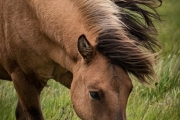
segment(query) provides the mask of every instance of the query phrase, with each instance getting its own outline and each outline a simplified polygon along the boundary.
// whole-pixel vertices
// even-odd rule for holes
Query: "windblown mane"
[[[156,39],[157,34],[158,34],[156,29],[152,21],[153,18],[160,20],[158,13],[156,12],[156,8],[158,7],[156,3],[158,2],[161,4],[162,0],[110,0],[112,1],[105,0],[101,0],[94,2],[88,0],[84,0],[84,6],[79,4],[79,7],[85,19],[85,24],[89,32],[90,30],[94,34],[98,34],[96,49],[103,54],[109,58],[113,63],[122,67],[129,73],[135,76],[139,81],[143,82],[147,82],[153,79],[155,75],[153,67],[154,63],[155,54],[155,50],[159,47],[159,45]]]

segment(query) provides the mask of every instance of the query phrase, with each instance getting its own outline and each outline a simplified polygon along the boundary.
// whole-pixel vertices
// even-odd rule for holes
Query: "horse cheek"
[[[80,117],[82,119],[88,118],[87,117],[86,110],[88,107],[86,102],[87,100],[87,96],[85,90],[85,84],[84,86],[82,80],[79,80],[79,78],[77,83],[76,81],[78,80],[73,79],[73,81],[71,85],[71,99],[73,107],[75,111],[79,118]]]

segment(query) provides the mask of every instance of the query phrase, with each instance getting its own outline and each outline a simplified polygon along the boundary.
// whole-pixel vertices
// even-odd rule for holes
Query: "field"
[[[160,52],[160,57],[157,66],[155,67],[158,77],[158,84],[151,87],[147,87],[134,80],[133,81],[134,87],[129,99],[127,107],[127,119],[130,120],[180,120],[180,0],[165,0],[161,8],[158,9],[159,12],[163,20],[161,23],[157,22],[156,25],[158,29],[159,33],[159,40],[162,46],[162,50]],[[46,120],[79,120],[74,111],[73,110],[70,99],[70,95],[69,90],[52,80],[49,80],[47,88],[46,86],[41,95],[41,98],[43,113]],[[11,82],[4,81],[0,81],[0,120],[15,120],[15,114],[14,116],[15,109],[17,102],[17,96],[15,91]]]

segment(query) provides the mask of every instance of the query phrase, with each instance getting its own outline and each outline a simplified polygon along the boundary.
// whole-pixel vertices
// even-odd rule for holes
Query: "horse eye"
[[[89,92],[91,97],[96,100],[101,100],[101,97],[98,92],[95,92],[91,91]]]

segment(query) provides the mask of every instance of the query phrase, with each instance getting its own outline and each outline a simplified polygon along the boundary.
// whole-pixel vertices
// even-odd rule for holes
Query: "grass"
[[[179,10],[180,2],[179,0],[165,0],[163,6],[158,10],[161,15],[163,20],[164,20],[161,24],[157,22],[157,26],[160,32],[159,39],[162,46],[162,50],[160,54],[161,57],[155,69],[157,73],[159,78],[158,85],[153,88],[146,87],[139,83],[133,80],[134,87],[129,99],[127,107],[127,116],[128,120],[180,120],[180,59],[180,14]],[[69,90],[52,80],[51,79],[48,83],[49,86],[44,89],[41,95],[41,98],[43,113],[46,120],[80,120],[73,111],[70,99],[70,95]],[[0,120],[15,120],[14,113],[17,101],[17,96],[12,83],[4,81],[0,81]]]

